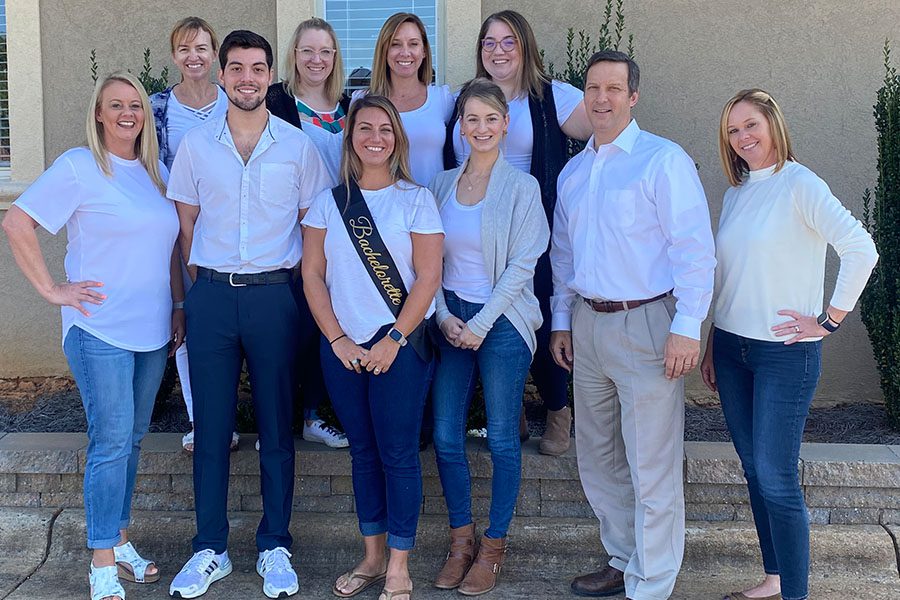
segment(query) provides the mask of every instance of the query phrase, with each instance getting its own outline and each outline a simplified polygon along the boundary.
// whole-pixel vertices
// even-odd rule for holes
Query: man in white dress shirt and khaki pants
[[[625,53],[603,50],[590,58],[586,72],[584,101],[594,133],[585,149],[568,163],[559,178],[551,251],[554,287],[551,350],[557,363],[573,372],[578,463],[584,491],[601,524],[601,539],[611,559],[601,571],[576,578],[571,587],[575,595],[608,597],[624,591],[630,600],[663,600],[670,597],[682,561],[684,546],[684,509],[683,484],[684,376],[699,364],[700,330],[711,300],[715,259],[707,202],[693,161],[677,144],[641,130],[630,114],[638,99],[639,69]]]

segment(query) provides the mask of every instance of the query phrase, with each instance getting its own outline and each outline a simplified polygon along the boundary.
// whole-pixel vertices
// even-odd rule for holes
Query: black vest
[[[530,173],[538,182],[540,186],[543,206],[551,229],[553,224],[553,216],[557,195],[557,178],[568,160],[567,149],[567,138],[560,128],[552,88],[552,82],[543,82],[543,99],[540,100],[529,94],[528,100],[533,132],[533,144]],[[444,169],[451,169],[457,166],[453,143],[453,131],[459,116],[457,105],[449,122],[444,147]]]

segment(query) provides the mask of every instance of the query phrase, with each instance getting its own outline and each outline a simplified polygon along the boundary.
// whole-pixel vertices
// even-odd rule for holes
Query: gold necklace
[[[486,178],[490,174],[490,170],[480,176],[473,182],[471,174],[467,172],[462,175],[468,179],[469,183],[467,186],[467,191],[472,191],[475,185],[476,185]]]

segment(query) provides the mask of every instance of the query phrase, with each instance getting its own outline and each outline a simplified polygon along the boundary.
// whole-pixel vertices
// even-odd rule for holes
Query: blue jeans
[[[92,549],[106,549],[114,547],[120,540],[120,530],[128,527],[141,442],[149,427],[154,402],[166,364],[168,350],[165,346],[155,351],[135,352],[117,348],[77,327],[71,327],[64,341],[64,352],[80,392],[88,426],[88,441],[84,481],[84,502],[87,531],[87,546]]]
[[[373,536],[387,533],[387,546],[399,550],[411,550],[414,546],[417,525],[423,498],[421,470],[418,445],[425,398],[433,371],[433,362],[425,363],[409,344],[401,348],[389,370],[377,376],[364,370],[360,373],[346,369],[335,355],[326,338],[322,335],[320,345],[321,363],[326,386],[336,414],[350,442],[352,478],[359,528],[362,536]],[[368,349],[384,337],[392,325],[385,325],[371,340],[359,345]]]
[[[472,522],[470,472],[465,450],[467,414],[477,379],[481,377],[487,420],[487,438],[493,466],[490,524],[484,535],[497,540],[506,536],[519,491],[521,475],[521,452],[518,427],[525,381],[533,357],[525,341],[505,316],[500,315],[477,351],[455,348],[441,335],[439,342],[440,355],[432,392],[434,404],[434,440],[437,464],[452,528],[462,527]],[[450,313],[464,321],[469,321],[484,305],[465,301],[452,292],[444,291]]]
[[[718,329],[714,329],[713,356],[717,384],[724,414],[747,481],[751,506],[758,534],[765,573],[780,575],[782,597],[786,600],[805,600],[808,596],[809,544],[809,522],[798,475],[798,462],[803,430],[820,373],[821,359],[821,342],[801,342],[789,346],[782,343],[749,339]]]

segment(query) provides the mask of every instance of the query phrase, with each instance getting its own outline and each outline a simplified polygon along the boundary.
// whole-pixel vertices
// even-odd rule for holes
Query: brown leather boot
[[[547,416],[546,429],[539,446],[539,452],[546,455],[559,456],[563,454],[569,449],[571,441],[570,433],[572,420],[571,408],[567,406],[559,410],[547,412]]]
[[[473,596],[487,593],[495,587],[507,549],[507,538],[495,539],[482,536],[477,556],[458,588],[459,593],[468,596]]]
[[[475,533],[475,524],[471,524],[457,528],[450,528],[450,548],[445,562],[434,582],[434,586],[440,589],[452,589],[457,588],[474,560],[476,551]]]

